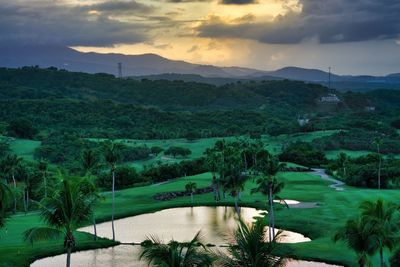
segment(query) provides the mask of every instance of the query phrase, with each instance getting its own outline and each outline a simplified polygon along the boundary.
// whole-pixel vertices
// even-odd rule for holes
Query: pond
[[[230,207],[196,207],[192,208],[176,208],[163,210],[158,212],[140,215],[126,218],[115,221],[116,240],[123,243],[139,243],[146,239],[148,235],[156,235],[166,241],[173,239],[177,241],[187,241],[193,238],[196,233],[200,230],[206,243],[210,244],[221,245],[226,244],[226,235],[233,231],[237,226],[237,215],[234,208]],[[283,237],[281,242],[288,243],[308,242],[310,239],[300,234],[289,231],[283,231]],[[241,208],[241,219],[248,223],[252,222],[256,216],[261,216],[265,212],[251,208]],[[97,224],[97,231],[99,236],[112,239],[111,222]],[[93,233],[93,227],[90,226],[79,229],[79,231]]]
[[[140,246],[124,245],[120,245],[115,247],[103,249],[98,249],[73,253],[71,259],[71,266],[76,267],[148,267],[147,263],[138,260],[140,250]],[[65,267],[66,255],[57,255],[59,256],[45,258],[34,262],[30,267]],[[331,267],[336,266],[323,263],[315,262],[303,261],[289,260],[285,267]]]
[[[227,235],[237,227],[237,215],[232,207],[195,207],[193,208],[176,208],[163,210],[158,212],[125,218],[115,221],[116,239],[123,243],[139,243],[151,235],[156,235],[166,242],[172,239],[178,241],[186,241],[191,239],[200,229],[205,243],[219,245],[226,244]],[[135,266],[142,267],[148,266],[147,264],[138,260],[140,250],[140,246],[124,245],[120,245],[115,247],[103,249],[98,249],[73,253],[72,258],[72,266],[77,267]],[[65,266],[66,255],[60,255],[35,261],[30,267],[52,267]],[[298,233],[287,231],[283,231],[284,237],[279,241],[287,243],[308,242],[310,239]],[[265,212],[250,208],[241,208],[241,219],[248,223],[254,221],[254,217],[261,216]],[[322,263],[290,260],[287,265],[291,267],[301,267],[334,266]],[[97,224],[98,235],[102,237],[112,238],[111,226],[110,222]],[[85,227],[78,230],[86,232],[93,233],[93,227]]]

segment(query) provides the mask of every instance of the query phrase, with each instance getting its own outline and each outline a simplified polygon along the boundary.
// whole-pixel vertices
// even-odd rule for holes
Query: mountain
[[[203,65],[188,63],[183,61],[171,60],[165,58],[154,54],[132,55],[117,54],[84,53],[67,47],[59,46],[21,46],[19,47],[0,47],[0,66],[13,68],[17,67],[38,65],[41,67],[49,67],[51,66],[70,71],[93,73],[97,73],[102,72],[117,75],[118,71],[117,64],[122,62],[123,70],[123,76],[154,75],[168,73],[191,74],[197,74],[206,77],[243,77],[247,76],[254,77],[268,74],[262,71],[247,68],[233,67],[218,67],[210,65]]]
[[[312,82],[327,85],[329,73],[316,69],[308,69],[297,67],[287,67],[273,71],[266,71],[248,68],[236,67],[222,67],[210,65],[193,64],[184,61],[172,60],[154,54],[132,55],[117,54],[113,53],[105,54],[91,52],[86,53],[62,46],[21,46],[17,47],[0,47],[0,67],[16,68],[26,66],[54,67],[70,71],[92,73],[106,73],[118,76],[118,63],[122,63],[122,76],[137,79],[145,78],[152,80],[160,79],[185,81],[206,83],[216,85],[221,85],[234,82],[244,82],[252,80],[277,80],[286,79]],[[385,76],[375,76],[361,75],[357,76],[345,75],[338,75],[331,73],[331,86],[339,90],[367,91],[375,89],[400,89],[400,73],[396,73]]]
[[[269,72],[269,75],[272,76],[288,79],[319,82],[322,81],[328,81],[329,73],[316,69],[308,69],[296,67],[286,67],[281,69],[274,71]],[[338,80],[342,78],[339,75],[331,74],[331,79],[334,80]]]

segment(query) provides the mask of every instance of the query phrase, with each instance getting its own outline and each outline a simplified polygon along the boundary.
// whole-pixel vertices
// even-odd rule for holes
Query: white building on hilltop
[[[329,102],[333,103],[331,102],[335,103],[340,102],[340,99],[335,95],[337,94],[330,93],[332,94],[328,94],[327,96],[322,96],[320,99],[321,102]]]

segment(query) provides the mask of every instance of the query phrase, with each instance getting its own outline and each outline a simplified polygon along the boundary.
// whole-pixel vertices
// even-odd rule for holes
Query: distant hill
[[[205,77],[200,75],[194,74],[188,74],[168,73],[164,73],[166,74],[152,75],[139,76],[135,76],[129,77],[136,80],[148,79],[149,80],[161,80],[176,81],[193,82],[209,84],[216,85],[218,86],[232,83],[243,82],[247,82],[255,80],[282,80],[282,78],[275,77],[266,75],[255,78],[240,78],[218,77]]]
[[[286,67],[275,71],[269,72],[269,75],[273,76],[287,79],[300,80],[317,82],[324,81],[324,82],[328,80],[329,73],[327,72],[316,69],[308,69],[296,67]],[[331,74],[331,79],[334,80],[340,80],[341,78],[339,75]]]
[[[252,69],[236,67],[218,67],[210,65],[205,65],[193,64],[182,61],[170,60],[154,54],[133,55],[113,54],[87,53],[80,52],[67,47],[57,46],[23,46],[19,47],[0,47],[0,66],[13,68],[25,66],[56,67],[62,69],[73,71],[92,73],[106,73],[118,75],[117,63],[122,63],[123,69],[123,76],[153,75],[168,73],[191,74],[196,74],[207,77],[253,77],[265,75],[268,73]]]
[[[279,80],[283,79],[296,80],[319,83],[326,85],[328,80],[328,72],[316,69],[308,69],[297,67],[287,67],[273,71],[266,71],[248,68],[236,67],[221,67],[210,65],[193,64],[184,61],[172,60],[154,54],[132,55],[117,54],[83,53],[67,47],[59,46],[22,46],[18,47],[0,47],[0,67],[16,68],[26,66],[54,67],[76,72],[118,74],[117,64],[122,62],[124,77],[140,76],[133,78],[138,79],[146,78],[152,80],[160,79],[171,80],[179,80],[191,82],[198,82],[219,85],[240,81],[259,80]],[[367,91],[377,89],[400,89],[400,73],[396,73],[379,77],[364,75],[355,76],[347,75],[338,75],[331,73],[331,86],[340,90]]]

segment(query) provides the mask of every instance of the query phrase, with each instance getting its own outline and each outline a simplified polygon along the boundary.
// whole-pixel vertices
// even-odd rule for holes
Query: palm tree
[[[7,174],[7,175],[11,176],[11,177],[13,181],[14,191],[14,206],[13,211],[14,215],[16,213],[17,205],[17,197],[16,199],[17,186],[15,176],[18,167],[22,162],[22,158],[20,158],[15,155],[7,155],[5,159],[4,157],[2,164],[5,166]]]
[[[216,174],[218,171],[220,162],[220,157],[218,153],[218,152],[213,149],[207,149],[204,154],[206,155],[206,163],[208,167],[208,169],[212,174],[212,184],[213,188],[214,198],[215,202],[220,200],[220,194],[219,189],[220,179],[217,178]]]
[[[66,267],[71,267],[71,253],[75,243],[74,231],[83,223],[90,219],[95,199],[92,197],[85,194],[81,189],[81,183],[67,179],[63,179],[59,189],[52,196],[43,200],[39,204],[41,208],[41,216],[48,226],[46,227],[38,227],[32,228],[24,232],[24,239],[32,243],[36,241],[61,238],[59,237],[64,237],[64,245],[67,251]]]
[[[345,226],[338,231],[333,238],[334,242],[342,241],[351,249],[357,254],[357,260],[360,267],[364,266],[369,262],[369,257],[375,253],[378,248],[378,244],[379,242],[376,235],[374,233],[374,229],[375,225],[367,221],[360,217],[355,219],[350,219],[346,222]]]
[[[373,142],[374,146],[375,144],[377,148],[378,162],[378,189],[381,189],[381,174],[382,158],[381,154],[380,149],[382,142],[382,141],[381,137],[376,137]]]
[[[191,197],[191,202],[193,207],[193,195],[196,191],[197,185],[195,182],[190,182],[186,184],[185,187],[186,192],[190,193]]]
[[[272,266],[276,267],[280,266],[284,266],[284,259],[274,255],[276,251],[276,243],[280,236],[280,231],[271,242],[266,242],[266,231],[264,222],[262,220],[258,220],[250,226],[240,221],[239,226],[228,242],[229,242],[229,246],[227,250],[228,254],[219,253],[217,262],[218,266],[227,267],[263,267]]]
[[[45,198],[47,198],[47,177],[48,163],[46,161],[42,160],[40,160],[38,164],[38,169],[40,172],[42,176],[43,180],[44,192]]]
[[[95,151],[88,149],[89,150],[84,150],[81,156],[81,163],[82,167],[85,172],[85,175],[91,175],[98,165],[99,163],[99,158]]]
[[[81,189],[84,193],[85,194],[89,196],[95,200],[93,204],[92,218],[92,222],[94,231],[94,240],[97,241],[97,229],[95,215],[95,207],[98,202],[99,201],[104,199],[104,198],[101,194],[99,189],[96,185],[95,181],[95,177],[88,175],[83,178],[81,182]]]
[[[121,145],[117,143],[111,142],[106,142],[104,145],[104,154],[106,162],[110,165],[112,174],[112,229],[113,241],[115,241],[115,229],[114,225],[115,211],[115,173],[117,165],[117,163],[120,159],[121,155],[120,156],[120,151]]]
[[[145,259],[149,265],[160,267],[211,267],[215,259],[211,253],[206,248],[203,244],[200,235],[199,231],[190,242],[184,243],[180,243],[173,240],[166,244],[162,243],[157,237],[152,237],[146,240],[142,244],[142,251],[139,258],[140,260]]]
[[[226,179],[225,188],[229,190],[231,194],[232,197],[234,197],[235,208],[237,213],[240,214],[240,211],[238,203],[240,196],[240,192],[244,190],[244,187],[247,179],[245,175],[243,175],[240,171],[236,170],[232,170],[226,177]]]
[[[269,209],[268,216],[269,214],[270,238],[271,241],[275,235],[275,228],[274,205],[274,199],[276,198],[282,200],[277,194],[284,188],[284,182],[279,182],[276,178],[277,173],[285,167],[285,164],[279,162],[279,160],[275,157],[268,156],[262,160],[259,168],[262,174],[257,180],[256,182],[258,186],[256,188],[252,189],[252,193],[259,192],[264,195],[267,196]]]
[[[5,222],[5,214],[8,198],[11,193],[10,189],[9,188],[6,183],[4,183],[1,179],[0,181],[0,228],[4,226]]]
[[[360,207],[364,220],[375,226],[374,227],[373,232],[376,236],[379,243],[380,265],[383,266],[385,265],[383,251],[385,247],[392,250],[400,240],[397,236],[398,228],[396,220],[396,213],[399,208],[396,204],[392,203],[384,203],[383,199],[379,199],[375,202],[369,201],[365,201],[361,203]]]
[[[346,170],[347,164],[349,160],[349,158],[346,153],[343,153],[343,152],[338,155],[337,161],[339,165],[342,169],[343,173],[343,178],[345,179],[347,175]]]

